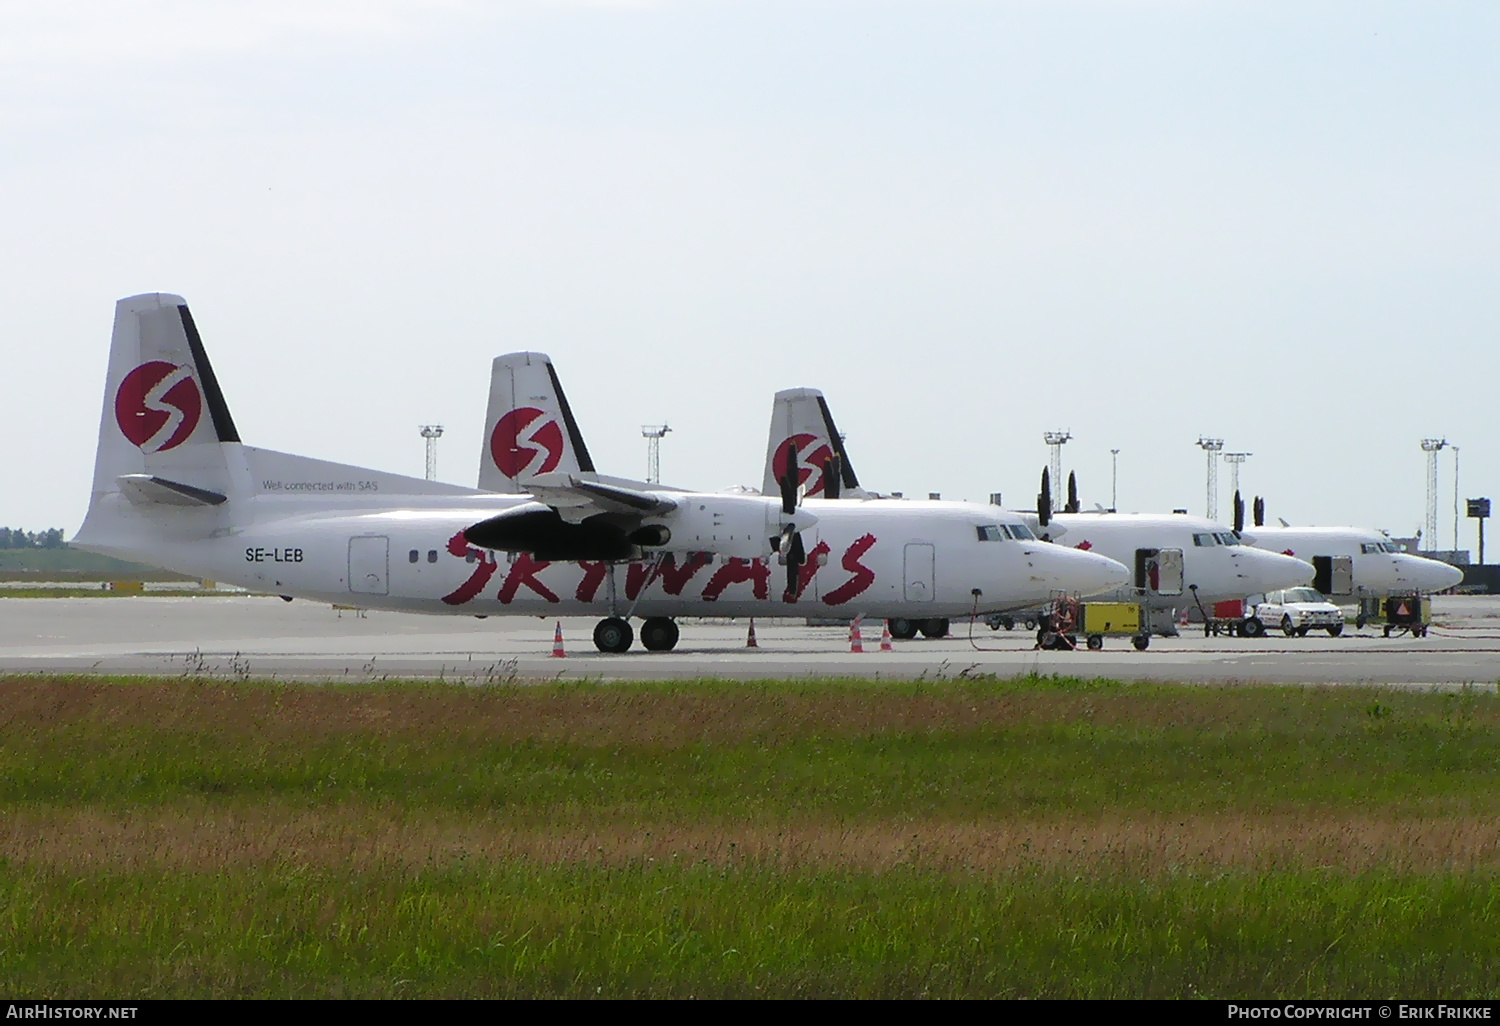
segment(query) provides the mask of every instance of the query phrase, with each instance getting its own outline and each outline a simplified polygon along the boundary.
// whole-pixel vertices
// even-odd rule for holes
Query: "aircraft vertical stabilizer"
[[[482,490],[504,493],[526,493],[527,482],[539,474],[554,472],[592,473],[595,469],[550,359],[545,354],[525,352],[504,355],[493,360],[490,393],[481,455],[478,485]]]
[[[774,400],[762,490],[767,495],[778,494],[780,478],[785,474],[790,453],[795,448],[798,465],[798,483],[809,497],[838,498],[862,498],[868,495],[861,489],[822,393],[818,389],[798,388],[777,392]]]
[[[94,501],[106,494],[143,488],[165,495],[175,490],[183,505],[195,504],[191,498],[216,497],[221,503],[232,489],[230,467],[221,443],[238,443],[240,438],[186,303],[178,295],[146,294],[120,300],[117,304],[100,426],[93,490]]]

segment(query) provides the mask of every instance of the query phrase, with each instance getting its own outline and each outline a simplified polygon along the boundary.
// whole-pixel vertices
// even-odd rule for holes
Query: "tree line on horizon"
[[[64,531],[60,528],[54,528],[38,532],[29,532],[19,528],[0,527],[0,550],[11,549],[62,549],[68,547],[64,540]]]

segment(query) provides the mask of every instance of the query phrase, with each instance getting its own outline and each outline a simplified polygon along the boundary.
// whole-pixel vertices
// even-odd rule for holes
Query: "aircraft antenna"
[[[426,453],[425,472],[426,481],[436,480],[436,441],[442,436],[444,428],[440,425],[421,425],[420,434],[425,440]]]
[[[1424,438],[1421,442],[1421,448],[1426,454],[1426,514],[1424,544],[1429,551],[1437,551],[1438,453],[1448,444],[1445,438]]]
[[[1207,492],[1206,515],[1207,519],[1218,520],[1217,500],[1218,496],[1217,482],[1218,457],[1224,445],[1223,439],[1200,436],[1197,445],[1205,450],[1207,458]]]
[[[660,442],[663,436],[671,430],[667,424],[660,425],[643,425],[641,430],[648,443],[648,450],[647,483],[658,484],[660,480]]]
[[[1045,442],[1050,448],[1050,479],[1054,488],[1060,488],[1062,480],[1061,471],[1061,447],[1073,437],[1070,431],[1048,431],[1043,433]]]

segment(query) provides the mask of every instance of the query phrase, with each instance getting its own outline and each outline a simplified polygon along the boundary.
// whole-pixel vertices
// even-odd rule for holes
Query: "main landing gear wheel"
[[[950,628],[949,620],[945,618],[935,618],[920,621],[920,631],[924,636],[935,639],[947,636]]]
[[[615,617],[602,619],[596,626],[593,633],[593,639],[596,646],[602,652],[617,654],[626,652],[630,647],[634,639],[634,631],[626,620]]]
[[[1257,617],[1252,616],[1244,619],[1240,626],[1240,634],[1245,637],[1256,638],[1264,635],[1266,629],[1264,623]]]
[[[679,629],[672,619],[664,617],[653,617],[645,620],[640,631],[640,637],[643,647],[650,651],[671,651],[679,639]]]
[[[892,638],[900,640],[909,640],[915,637],[918,631],[918,625],[916,621],[903,618],[894,618],[887,621]]]

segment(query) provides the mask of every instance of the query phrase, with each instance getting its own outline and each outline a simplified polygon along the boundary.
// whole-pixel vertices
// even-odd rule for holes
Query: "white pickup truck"
[[[1300,587],[1267,593],[1253,604],[1253,616],[1246,620],[1242,630],[1252,636],[1260,635],[1273,626],[1277,626],[1288,636],[1305,636],[1311,629],[1324,629],[1333,637],[1341,635],[1344,624],[1344,614],[1340,608],[1327,600],[1322,594],[1310,587]]]

